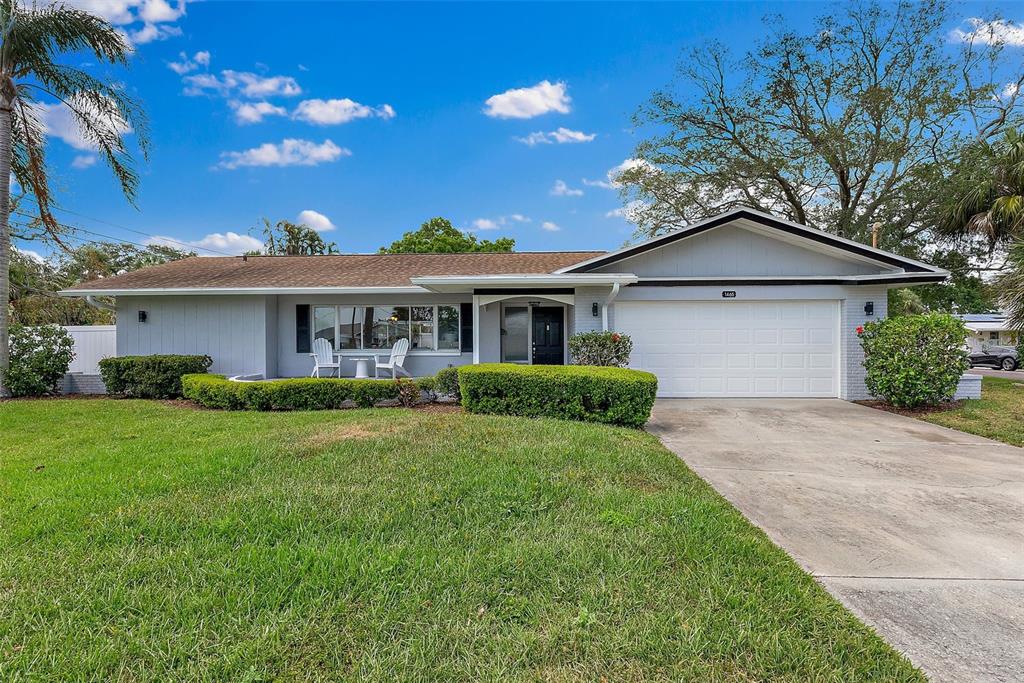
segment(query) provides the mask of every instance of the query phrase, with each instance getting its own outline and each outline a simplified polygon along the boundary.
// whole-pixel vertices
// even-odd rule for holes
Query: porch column
[[[480,332],[481,320],[479,295],[473,294],[473,364],[480,364]]]
[[[609,332],[609,327],[608,308],[619,293],[620,285],[617,281],[612,286],[609,296],[606,298],[601,307],[602,315],[602,332]]]

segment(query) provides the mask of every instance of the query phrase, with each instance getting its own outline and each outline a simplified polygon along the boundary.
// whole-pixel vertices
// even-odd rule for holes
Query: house
[[[982,345],[987,343],[999,346],[1014,347],[1018,342],[1018,333],[1009,327],[1006,313],[983,313],[981,314],[963,314],[958,316],[963,320],[969,333],[967,339],[968,347],[972,353],[982,351]]]
[[[342,356],[343,374],[354,374],[353,358],[385,354],[400,336],[412,342],[405,368],[418,377],[452,365],[488,362],[559,364],[568,362],[567,338],[576,331],[615,330],[630,335],[634,344],[630,365],[657,374],[661,397],[867,397],[857,326],[885,315],[888,288],[941,281],[949,274],[941,269],[749,209],[739,209],[615,252],[577,252],[230,257],[186,259],[76,286],[61,293],[67,296],[108,296],[117,299],[117,354],[209,354],[216,373],[273,377],[307,376],[312,368],[311,343],[318,336],[329,340]]]

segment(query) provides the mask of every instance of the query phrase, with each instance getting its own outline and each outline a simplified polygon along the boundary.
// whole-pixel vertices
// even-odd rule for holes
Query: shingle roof
[[[391,287],[413,286],[409,278],[419,276],[545,274],[597,256],[604,252],[581,251],[577,252],[524,252],[502,253],[287,256],[215,257],[192,257],[115,276],[77,284],[67,291],[94,290],[242,288]]]

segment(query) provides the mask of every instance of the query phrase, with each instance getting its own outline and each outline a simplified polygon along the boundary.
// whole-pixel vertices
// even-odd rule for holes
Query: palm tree
[[[1004,135],[1002,139],[993,145],[982,143],[966,154],[962,166],[965,170],[954,177],[950,195],[950,202],[945,210],[942,228],[946,234],[955,237],[979,236],[987,240],[991,249],[1024,235],[1024,135],[1011,127]]]
[[[1006,269],[996,278],[995,283],[999,291],[1000,299],[1007,311],[1009,327],[1018,332],[1018,343],[1024,343],[1024,237],[1016,240],[1010,250]]]
[[[53,201],[48,184],[45,154],[45,130],[40,117],[44,100],[53,100],[67,108],[85,140],[92,144],[114,173],[127,200],[133,201],[139,180],[122,136],[134,129],[143,158],[148,152],[142,111],[118,84],[106,83],[77,68],[57,63],[56,58],[64,53],[89,52],[100,64],[125,65],[133,49],[124,36],[105,20],[81,10],[58,4],[44,7],[21,7],[16,0],[0,0],[0,173],[0,180],[12,176],[38,208],[38,219],[49,237],[63,247],[60,227],[51,212]],[[4,396],[3,376],[10,363],[8,342],[10,239],[10,183],[0,181],[0,396]]]

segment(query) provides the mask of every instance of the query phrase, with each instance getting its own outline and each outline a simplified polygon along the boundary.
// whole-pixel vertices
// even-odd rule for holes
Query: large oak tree
[[[933,239],[948,178],[956,171],[964,150],[980,141],[994,139],[1020,118],[1024,63],[1004,57],[997,24],[980,22],[975,31],[950,35],[957,22],[943,1],[920,3],[854,4],[818,19],[810,33],[796,32],[779,19],[767,20],[765,40],[740,57],[725,45],[714,43],[692,50],[678,65],[678,85],[656,93],[637,116],[648,137],[637,147],[636,159],[620,177],[625,201],[641,237],[658,234],[740,205],[747,205],[849,238],[867,242],[874,223],[881,223],[881,246],[913,255]]]

